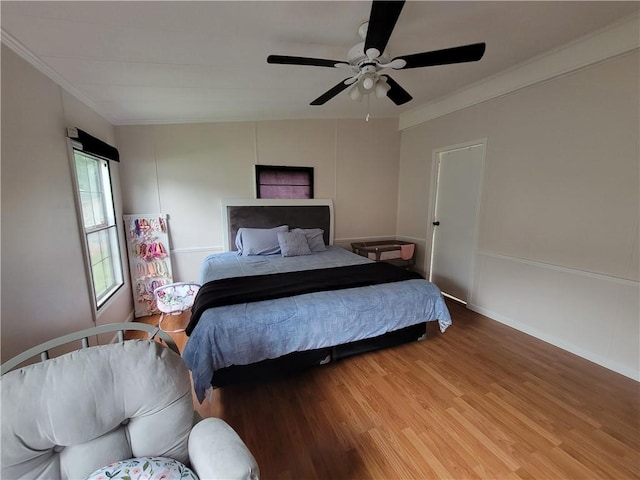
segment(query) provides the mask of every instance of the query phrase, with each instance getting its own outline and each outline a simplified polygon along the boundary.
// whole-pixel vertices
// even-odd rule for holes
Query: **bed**
[[[208,388],[275,378],[316,365],[324,364],[351,355],[421,339],[425,336],[426,322],[437,321],[442,332],[451,324],[451,318],[438,288],[415,273],[368,259],[333,245],[333,206],[330,200],[284,201],[243,200],[223,202],[223,221],[225,232],[225,252],[209,255],[202,264],[200,274],[201,285],[187,330],[188,339],[182,355],[192,374],[196,396],[202,403]],[[254,241],[259,235],[268,235],[269,241]],[[279,240],[273,245],[273,232]]]

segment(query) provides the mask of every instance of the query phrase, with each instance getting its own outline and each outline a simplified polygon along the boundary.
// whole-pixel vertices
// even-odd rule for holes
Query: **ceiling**
[[[405,5],[386,48],[391,57],[486,41],[486,54],[477,62],[389,72],[391,76],[413,96],[413,100],[399,107],[386,98],[352,101],[345,91],[322,106],[309,106],[310,102],[348,76],[351,71],[335,68],[267,64],[266,59],[269,54],[346,60],[347,51],[361,40],[356,29],[369,18],[370,1],[162,1],[16,2],[3,0],[0,4],[3,40],[113,124],[138,124],[312,118],[362,118],[369,111],[372,117],[395,117],[598,30],[639,10],[640,2],[588,1],[498,2],[480,1],[409,1]]]

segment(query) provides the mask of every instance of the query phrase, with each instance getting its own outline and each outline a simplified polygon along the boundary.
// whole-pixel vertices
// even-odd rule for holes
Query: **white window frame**
[[[77,215],[88,285],[91,295],[92,308],[95,322],[99,310],[103,307],[124,284],[124,271],[122,263],[121,250],[112,186],[111,171],[108,160],[82,150],[82,145],[70,139],[67,139]],[[104,222],[86,229],[76,162],[76,152],[103,164],[106,169],[102,176],[102,198]],[[113,270],[114,281],[104,292],[97,292],[96,287],[89,244],[89,236],[103,232],[109,232],[108,247],[110,251],[109,257],[111,261],[110,265]]]

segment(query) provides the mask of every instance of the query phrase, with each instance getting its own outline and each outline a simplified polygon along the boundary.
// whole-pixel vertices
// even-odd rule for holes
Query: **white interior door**
[[[481,143],[464,147],[441,151],[436,156],[437,177],[433,219],[433,232],[431,257],[430,280],[438,286],[442,292],[466,303],[470,293],[474,262],[478,209],[484,164],[485,144]]]

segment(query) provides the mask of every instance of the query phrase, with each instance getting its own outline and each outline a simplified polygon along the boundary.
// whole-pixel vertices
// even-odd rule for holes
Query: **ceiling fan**
[[[359,100],[365,95],[373,93],[379,98],[386,96],[397,105],[405,104],[412,99],[411,95],[388,75],[379,73],[388,68],[398,70],[476,61],[481,59],[485,51],[486,43],[478,43],[433,51],[400,56],[389,60],[384,52],[395,25],[404,5],[404,1],[373,0],[369,21],[361,25],[358,32],[364,41],[357,44],[349,50],[346,61],[278,55],[268,55],[267,62],[271,64],[303,65],[336,68],[349,68],[355,73],[312,101],[310,105],[322,105],[350,86],[349,94],[352,99]]]

